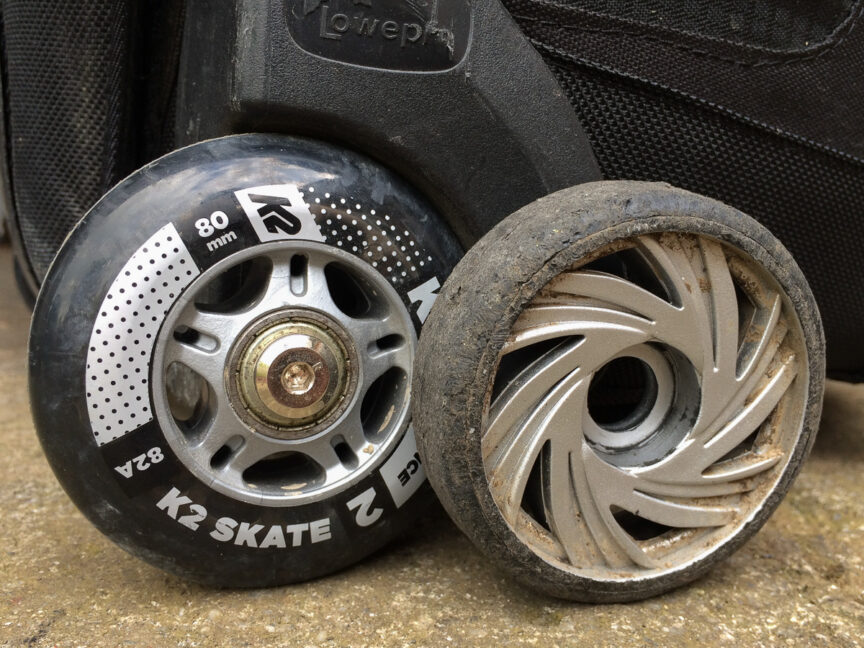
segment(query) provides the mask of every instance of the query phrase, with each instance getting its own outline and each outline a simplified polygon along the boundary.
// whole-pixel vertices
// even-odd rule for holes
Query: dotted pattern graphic
[[[362,204],[351,199],[336,197],[329,193],[317,194],[313,186],[301,193],[327,242],[361,257],[397,286],[433,260],[416,240],[412,234],[388,214],[382,214],[373,209],[367,209]]]
[[[87,359],[86,396],[91,425],[97,444],[101,446],[135,430],[152,419],[148,386],[150,362],[157,334],[168,310],[180,294],[200,273],[174,225],[170,224],[162,228],[134,253],[112,284],[101,306],[91,334]]]

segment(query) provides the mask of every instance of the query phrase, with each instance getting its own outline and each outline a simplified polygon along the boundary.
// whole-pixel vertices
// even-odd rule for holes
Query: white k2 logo
[[[264,242],[297,238],[324,242],[324,238],[296,185],[285,184],[254,187],[237,191],[235,194],[260,240]]]

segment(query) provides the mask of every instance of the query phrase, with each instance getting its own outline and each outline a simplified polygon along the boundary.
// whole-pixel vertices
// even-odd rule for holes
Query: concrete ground
[[[864,629],[864,386],[829,383],[823,427],[813,455],[789,495],[766,527],[738,553],[702,580],[665,596],[635,604],[594,606],[566,603],[530,594],[497,573],[438,509],[430,512],[413,534],[352,569],[312,583],[262,591],[214,591],[178,580],[134,559],[105,539],[80,515],[57,484],[42,455],[28,412],[25,361],[29,314],[12,283],[9,250],[0,247],[0,511],[3,546],[0,556],[0,643],[4,646],[539,646],[860,646]]]

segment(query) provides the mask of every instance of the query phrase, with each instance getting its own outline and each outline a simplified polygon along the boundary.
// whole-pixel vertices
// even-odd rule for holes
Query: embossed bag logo
[[[296,42],[307,51],[333,59],[371,67],[406,70],[442,70],[451,68],[459,62],[466,52],[471,17],[468,3],[463,0],[295,0],[289,14],[289,27]]]
[[[373,38],[377,37],[392,41],[398,40],[401,48],[416,43],[425,37],[425,23],[421,12],[414,10],[418,15],[416,21],[394,20],[383,20],[362,12],[352,14],[333,12],[326,0],[304,0],[309,14],[320,9],[319,37],[326,39],[340,40],[345,36],[355,35],[360,37]],[[372,7],[371,0],[351,0],[355,6]],[[444,38],[452,38],[452,34],[447,33]]]
[[[237,191],[235,195],[245,212],[261,242],[298,238],[306,240],[321,241],[325,240],[298,188],[294,185],[285,184],[254,187]]]

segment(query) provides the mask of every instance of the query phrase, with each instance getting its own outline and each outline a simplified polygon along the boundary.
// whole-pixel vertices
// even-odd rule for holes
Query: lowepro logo
[[[469,3],[464,0],[294,0],[293,8],[289,15],[289,25],[295,41],[305,49],[319,55],[344,62],[379,68],[407,70],[445,70],[457,65],[466,52],[470,21]]]
[[[344,37],[379,38],[390,41],[398,41],[400,47],[405,47],[416,43],[425,44],[425,25],[418,21],[388,20],[368,15],[363,12],[349,14],[332,11],[328,3],[321,0],[306,0],[310,6],[319,5],[311,11],[316,11],[320,14],[319,23],[319,36],[324,39],[340,40]],[[357,5],[371,6],[371,0],[351,0]]]

